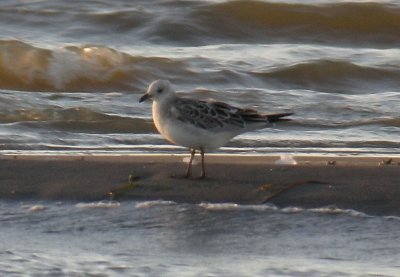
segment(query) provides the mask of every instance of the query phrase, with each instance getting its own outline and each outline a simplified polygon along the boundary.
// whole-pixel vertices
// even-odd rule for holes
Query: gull
[[[190,149],[191,156],[187,168],[183,177],[188,178],[191,176],[191,168],[193,159],[197,151],[200,151],[201,157],[201,173],[200,178],[205,178],[206,176],[204,157],[205,152],[211,151],[223,146],[231,139],[236,136],[245,132],[265,128],[278,121],[289,121],[283,117],[292,115],[294,113],[261,114],[253,109],[246,109],[232,106],[226,103],[214,101],[207,101],[188,98],[178,96],[172,88],[171,83],[167,80],[156,80],[150,84],[145,94],[140,98],[139,103],[148,99],[152,99],[152,115],[155,126],[161,135],[170,142]]]

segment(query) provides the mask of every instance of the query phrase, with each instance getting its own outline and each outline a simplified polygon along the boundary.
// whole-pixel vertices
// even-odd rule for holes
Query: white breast
[[[235,134],[224,132],[218,132],[207,130],[193,125],[189,123],[185,123],[177,119],[161,106],[157,102],[153,102],[152,110],[154,123],[157,129],[165,139],[177,145],[197,149],[203,148],[205,150],[212,150],[220,147],[226,144]]]

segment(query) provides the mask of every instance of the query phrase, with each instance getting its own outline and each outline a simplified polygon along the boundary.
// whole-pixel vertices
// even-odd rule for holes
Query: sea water
[[[156,79],[169,79],[179,93],[203,99],[213,99],[269,113],[293,111],[293,121],[239,136],[217,152],[222,153],[265,154],[369,155],[394,156],[400,154],[400,6],[398,1],[263,0],[131,1],[125,0],[69,1],[5,0],[0,2],[0,154],[78,154],[184,153],[185,149],[170,145],[155,131],[152,123],[150,104],[137,102],[150,82]],[[159,202],[83,203],[26,201],[22,203],[3,199],[0,203],[0,276],[400,276],[400,223],[397,217],[371,216],[352,211],[342,211],[331,207],[311,210],[296,207],[281,209],[269,206],[247,206],[205,203],[194,205]]]
[[[363,155],[399,155],[400,115],[400,36],[400,6],[398,1],[333,1],[327,0],[221,1],[202,0],[192,1],[129,1],[125,0],[105,1],[7,1],[0,2],[0,152],[8,153],[30,152],[40,154],[51,152],[80,153],[182,153],[187,150],[172,146],[160,137],[153,127],[150,104],[137,102],[150,82],[156,79],[169,79],[177,92],[203,99],[214,99],[243,107],[256,109],[263,113],[294,112],[293,121],[239,136],[217,152],[223,153],[280,154],[285,153]]]
[[[400,217],[371,216],[351,210],[343,210],[332,207],[308,210],[297,207],[290,207],[283,209],[268,205],[249,205],[200,203],[196,204],[179,204],[167,201],[133,202],[135,201],[77,203],[73,202],[1,201],[0,206],[0,276],[7,276],[394,276],[400,276]]]

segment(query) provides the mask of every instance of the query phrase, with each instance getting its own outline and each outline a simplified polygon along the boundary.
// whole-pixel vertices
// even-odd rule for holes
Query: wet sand
[[[374,215],[400,215],[400,158],[360,157],[295,156],[298,165],[280,165],[275,163],[280,157],[271,156],[206,155],[207,178],[202,180],[194,178],[200,174],[200,165],[195,165],[193,169],[194,179],[181,179],[171,178],[172,174],[183,173],[185,166],[182,155],[151,155],[97,156],[86,155],[78,156],[34,156],[24,155],[12,156],[2,155],[0,162],[0,199],[41,199],[83,201],[93,201],[109,199],[110,195],[116,200],[156,200],[160,199],[188,203],[213,202],[232,202],[240,204],[249,204],[272,203],[279,207],[296,206],[307,208],[321,207],[330,205],[345,209],[352,209]]]

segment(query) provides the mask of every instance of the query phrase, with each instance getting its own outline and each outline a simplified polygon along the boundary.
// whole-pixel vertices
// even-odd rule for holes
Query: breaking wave
[[[105,46],[68,46],[56,49],[45,49],[19,41],[0,41],[0,89],[27,91],[80,92],[133,91],[140,91],[147,85],[150,80],[161,78],[167,73],[187,82],[193,80],[208,82],[216,78],[221,82],[238,82],[245,86],[256,79],[266,86],[311,89],[322,91],[347,91],[352,87],[359,91],[363,87],[369,90],[395,89],[400,86],[400,69],[393,67],[380,68],[355,64],[350,61],[322,59],[269,69],[265,71],[256,71],[251,68],[245,71],[239,68],[227,70],[223,69],[213,72],[202,71],[197,65],[191,66],[191,58],[186,59],[159,57],[155,56],[147,57],[131,55]]]
[[[166,58],[133,56],[104,46],[68,46],[53,50],[41,48],[17,40],[2,40],[0,44],[0,85],[1,89],[36,91],[111,91],[109,90],[120,91],[137,89],[139,84],[147,83],[151,76],[157,76],[157,70],[161,71],[171,68],[183,71],[183,63]]]

